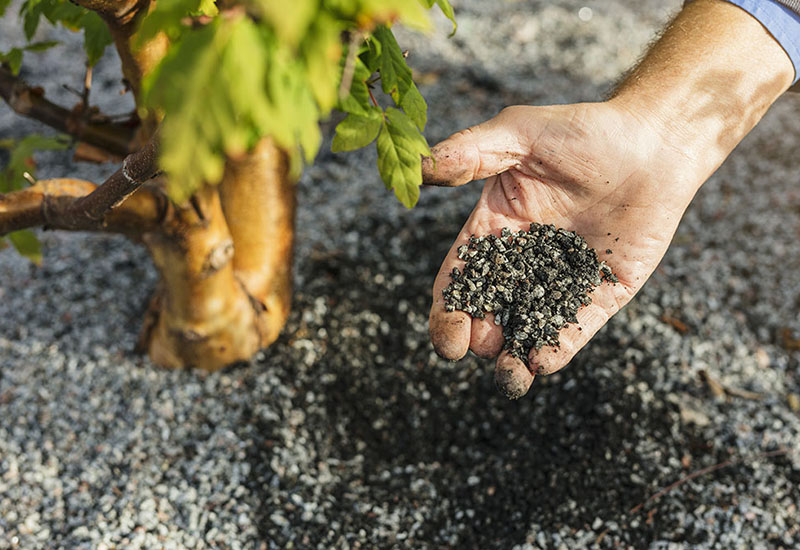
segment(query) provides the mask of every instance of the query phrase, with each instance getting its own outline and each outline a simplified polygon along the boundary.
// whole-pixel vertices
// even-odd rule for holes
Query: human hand
[[[699,186],[706,180],[794,80],[795,68],[786,51],[755,17],[726,1],[700,0],[687,3],[646,56],[607,102],[544,107],[512,107],[477,127],[456,134],[432,149],[433,158],[422,162],[425,183],[452,186],[487,177],[482,196],[447,255],[434,284],[430,323],[431,340],[439,355],[455,361],[470,349],[482,357],[497,357],[496,381],[509,397],[519,397],[529,389],[534,374],[555,372],[567,364],[605,322],[636,294],[662,258],[683,213]],[[578,311],[578,323],[560,330],[560,348],[535,350],[529,355],[530,370],[519,360],[501,352],[504,337],[492,319],[471,319],[465,312],[445,312],[442,293],[453,267],[462,266],[456,251],[473,234],[499,233],[504,226],[514,230],[527,229],[529,222],[548,223],[580,233],[620,278],[617,285],[604,284],[594,290],[592,303]]]
[[[498,357],[495,374],[498,385],[509,397],[519,397],[528,391],[535,374],[550,374],[562,368],[621,307],[635,295],[663,257],[684,211],[704,177],[695,176],[652,127],[613,102],[540,107],[509,107],[487,122],[456,134],[432,148],[433,159],[423,161],[423,177],[427,184],[456,186],[487,177],[481,196],[446,257],[435,280],[430,318],[430,335],[436,351],[445,358],[457,361],[469,350],[484,358]],[[484,319],[472,318],[462,311],[445,312],[442,290],[450,283],[450,273],[455,266],[462,270],[464,262],[457,257],[457,249],[473,235],[497,234],[506,226],[512,230],[527,230],[531,222],[556,225],[581,234],[620,279],[618,284],[603,283],[592,294],[592,303],[578,311],[578,322],[560,330],[560,348],[547,347],[530,351],[529,367],[503,350],[502,327],[494,325],[493,314]]]

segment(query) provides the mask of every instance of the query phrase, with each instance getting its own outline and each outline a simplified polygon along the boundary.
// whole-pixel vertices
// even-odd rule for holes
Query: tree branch
[[[102,222],[104,218],[113,208],[121,203],[145,182],[155,176],[158,172],[158,134],[156,134],[139,150],[129,155],[123,160],[122,167],[109,177],[103,184],[87,195],[76,200],[64,214],[75,219],[76,225],[82,225],[87,218],[90,222]]]
[[[166,200],[151,193],[138,200],[134,200],[139,194],[132,195],[143,183],[156,175],[158,171],[157,134],[143,148],[125,158],[120,169],[113,174],[100,186],[80,180],[63,179],[44,181],[23,190],[0,196],[0,235],[16,230],[39,225],[44,225],[52,228],[78,230],[112,230],[123,221],[126,231],[131,229],[130,220],[141,226],[160,222],[166,209]],[[132,227],[139,231],[146,231],[148,227]]]
[[[34,185],[25,189],[4,195],[0,194],[0,235],[16,230],[39,226],[56,229],[102,231],[131,234],[138,234],[159,229],[168,212],[168,201],[158,190],[145,187],[109,213],[101,223],[91,221],[87,217],[83,226],[76,226],[73,217],[64,215],[76,201],[89,195],[97,189],[96,185],[88,181],[72,179],[40,180]]]
[[[135,133],[134,127],[116,123],[87,122],[79,115],[44,98],[41,89],[31,87],[18,77],[13,75],[8,69],[0,65],[0,95],[14,111],[21,115],[37,120],[62,132],[68,133],[78,139],[120,156],[124,156],[130,152],[129,148]]]

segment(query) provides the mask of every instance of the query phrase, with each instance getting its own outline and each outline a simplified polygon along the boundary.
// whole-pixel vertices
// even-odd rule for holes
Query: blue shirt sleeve
[[[749,13],[763,25],[777,41],[787,53],[795,69],[794,84],[800,79],[800,14],[787,7],[776,0],[726,0]]]

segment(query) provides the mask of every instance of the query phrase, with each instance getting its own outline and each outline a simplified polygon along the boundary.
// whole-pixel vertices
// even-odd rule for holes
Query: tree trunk
[[[73,179],[43,180],[28,188],[0,195],[0,235],[38,225],[58,229],[120,232],[146,244],[161,278],[151,303],[140,336],[140,347],[148,352],[155,363],[168,367],[196,367],[212,371],[250,356],[274,341],[285,323],[290,308],[295,189],[289,175],[288,156],[270,138],[261,139],[249,154],[228,158],[220,185],[205,185],[185,204],[174,204],[166,198],[164,176],[158,177],[158,115],[148,114],[134,136],[126,129],[85,125],[77,133],[99,148],[110,135],[109,151],[127,155],[121,167],[101,185]],[[142,79],[166,55],[170,42],[162,32],[135,52],[130,45],[139,20],[154,0],[73,0],[79,5],[98,12],[108,25],[121,60],[123,73],[131,90],[138,100]],[[69,128],[69,111],[45,100],[8,71],[0,71],[0,95],[17,111],[57,127]]]
[[[140,337],[140,346],[147,350],[155,363],[168,367],[195,367],[213,371],[238,360],[245,360],[276,339],[288,316],[291,297],[291,271],[295,197],[294,182],[290,181],[287,155],[265,138],[248,155],[227,161],[223,182],[218,186],[205,186],[187,205],[172,205],[160,229],[142,236],[160,274],[160,283],[150,306]],[[150,0],[129,0],[120,4],[101,0],[80,0],[85,5],[100,12],[108,24],[122,62],[123,72],[134,94],[138,96],[141,80],[167,52],[168,40],[160,34],[138,51],[131,50],[131,35]],[[139,140],[143,144],[154,132],[157,120],[143,120]]]
[[[291,262],[295,203],[294,184],[289,180],[285,155],[268,140],[264,140],[245,158],[228,162],[222,184],[217,187],[207,186],[195,195],[192,206],[179,207],[160,231],[146,234],[142,237],[162,278],[144,325],[141,341],[155,363],[169,367],[196,367],[208,370],[215,370],[234,362],[247,359],[276,339],[288,316],[291,297]]]

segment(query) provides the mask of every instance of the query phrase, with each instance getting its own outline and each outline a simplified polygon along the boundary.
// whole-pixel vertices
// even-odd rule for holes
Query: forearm
[[[652,126],[661,139],[655,154],[685,162],[687,168],[685,180],[691,194],[712,174],[734,148],[762,117],[770,106],[792,83],[794,68],[788,56],[780,45],[758,21],[740,8],[721,0],[698,0],[686,5],[641,63],[621,85],[610,102]]]

